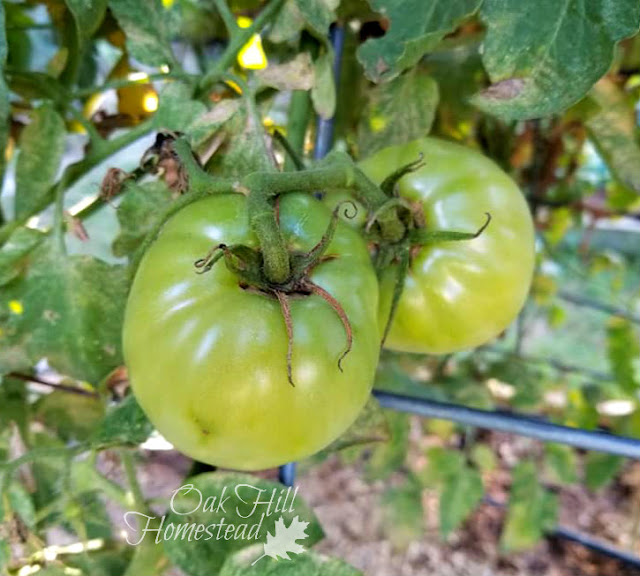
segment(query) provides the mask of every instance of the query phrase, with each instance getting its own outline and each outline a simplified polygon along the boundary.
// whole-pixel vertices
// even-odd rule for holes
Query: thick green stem
[[[259,239],[263,258],[265,275],[269,281],[279,285],[289,280],[290,270],[289,255],[279,229],[273,209],[273,199],[280,194],[296,191],[305,192],[327,189],[351,189],[358,198],[371,210],[376,210],[390,199],[345,155],[334,154],[320,167],[297,172],[272,173],[258,172],[248,175],[242,182],[242,186],[248,193],[248,208],[251,225]],[[380,216],[379,222],[385,238],[393,242],[400,240],[405,234],[405,227],[398,219],[395,211],[390,210]]]

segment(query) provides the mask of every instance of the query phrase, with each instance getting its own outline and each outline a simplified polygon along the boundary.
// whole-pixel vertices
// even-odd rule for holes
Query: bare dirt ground
[[[319,551],[343,558],[363,571],[368,576],[640,576],[640,570],[587,550],[581,546],[558,539],[546,539],[529,552],[505,556],[499,553],[500,533],[504,519],[504,508],[482,504],[466,523],[449,538],[448,542],[442,542],[438,533],[438,495],[426,490],[423,495],[424,519],[424,535],[403,548],[396,548],[385,535],[384,517],[381,511],[380,496],[384,489],[398,480],[399,473],[385,481],[364,482],[362,461],[351,464],[344,464],[339,457],[333,456],[321,464],[305,471],[298,480],[301,495],[314,507],[326,533],[326,538],[318,546]],[[594,495],[579,485],[564,487],[558,491],[561,509],[559,522],[562,526],[594,536],[628,551],[638,529],[632,518],[631,502],[638,501],[640,481],[640,464],[629,464],[618,482]],[[508,501],[510,476],[508,465],[524,453],[540,450],[540,443],[492,433],[489,442],[500,458],[500,466],[484,478],[488,496],[499,503]],[[414,440],[414,458],[418,458]],[[636,538],[636,553],[640,552]],[[418,444],[426,438],[417,438]]]

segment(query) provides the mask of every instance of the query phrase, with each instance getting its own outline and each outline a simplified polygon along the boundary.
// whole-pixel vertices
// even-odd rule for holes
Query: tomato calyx
[[[289,384],[295,386],[292,374],[293,340],[293,326],[289,299],[293,297],[319,296],[333,309],[343,324],[346,337],[346,346],[337,361],[338,367],[342,372],[342,362],[351,350],[353,338],[351,324],[341,304],[327,291],[311,280],[311,274],[318,265],[336,257],[325,254],[337,228],[339,212],[344,202],[334,209],[327,229],[318,243],[308,252],[290,252],[291,271],[289,279],[285,282],[276,284],[269,281],[265,274],[263,256],[259,249],[239,244],[235,245],[217,244],[205,256],[194,263],[197,273],[201,274],[209,271],[220,259],[224,258],[225,265],[238,279],[239,288],[260,293],[278,299],[285,324],[288,342],[287,359],[287,372]]]
[[[386,323],[381,342],[384,345],[392,324],[414,256],[425,246],[436,242],[467,241],[480,237],[491,221],[491,215],[487,212],[485,221],[475,232],[465,232],[449,230],[429,230],[427,224],[422,206],[420,202],[413,203],[399,195],[398,183],[404,176],[421,168],[425,165],[423,153],[416,160],[402,166],[385,178],[380,187],[390,199],[380,206],[369,218],[365,226],[365,232],[376,246],[375,265],[379,275],[390,267],[394,267],[396,275],[389,317]],[[404,236],[398,240],[387,240],[375,227],[378,219],[390,210],[394,210],[398,219],[405,227]]]

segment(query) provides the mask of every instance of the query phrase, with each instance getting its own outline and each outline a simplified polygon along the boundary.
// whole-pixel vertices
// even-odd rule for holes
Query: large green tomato
[[[287,333],[279,302],[274,296],[240,287],[237,277],[220,261],[208,273],[197,275],[193,264],[216,244],[259,246],[249,226],[245,197],[241,195],[219,195],[189,205],[168,221],[140,263],[128,301],[124,329],[124,353],[134,394],[158,430],[181,451],[203,462],[234,469],[263,469],[307,456],[327,446],[353,422],[369,396],[380,350],[377,329],[378,284],[365,243],[356,231],[340,222],[326,254],[332,256],[315,267],[310,278],[340,302],[353,330],[353,348],[342,361],[343,373],[336,364],[346,345],[346,332],[340,318],[327,302],[316,295],[294,295],[289,297],[293,326],[292,387],[287,378]],[[280,200],[280,228],[291,250],[308,251],[321,239],[329,223],[330,213],[321,203],[305,194],[288,194]]]
[[[479,153],[456,144],[432,138],[426,138],[405,145],[384,149],[359,165],[376,184],[400,167],[416,160],[422,152],[425,166],[404,176],[398,183],[399,196],[422,204],[427,230],[476,231],[485,221],[485,213],[490,213],[492,219],[486,230],[477,238],[469,241],[443,242],[421,248],[414,252],[406,282],[385,346],[392,349],[410,352],[442,354],[478,346],[500,334],[514,319],[524,304],[531,282],[534,265],[534,229],[527,204],[515,182],[490,160]],[[388,317],[396,272],[391,268],[384,271],[381,278],[381,321],[384,325]]]

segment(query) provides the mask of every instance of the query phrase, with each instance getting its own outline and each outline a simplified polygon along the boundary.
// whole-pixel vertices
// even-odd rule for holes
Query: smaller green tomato
[[[466,241],[442,241],[415,249],[402,295],[385,344],[387,348],[408,352],[444,354],[481,345],[500,334],[518,314],[528,294],[534,267],[534,229],[528,205],[515,182],[494,163],[483,155],[460,145],[433,138],[426,138],[400,146],[386,148],[360,163],[360,167],[378,185],[391,173],[423,156],[425,166],[404,176],[398,183],[399,196],[422,205],[427,230],[474,232],[485,222],[487,212],[492,216],[490,224],[478,238]],[[387,324],[397,270],[392,266],[381,274],[381,329]]]
[[[334,309],[316,294],[293,294],[288,296],[293,328],[292,374],[295,387],[289,384],[287,370],[288,337],[281,308],[275,296],[242,286],[221,260],[206,274],[197,274],[193,264],[217,244],[258,246],[258,240],[250,228],[245,196],[227,193],[190,204],[169,220],[140,263],[128,301],[124,326],[124,353],[134,394],[158,430],[181,451],[201,461],[228,468],[257,470],[303,458],[321,449],[341,434],[354,420],[369,397],[379,354],[377,327],[378,285],[366,246],[358,232],[339,222],[327,252],[332,257],[315,266],[309,278],[339,302],[349,321],[353,337],[352,349],[337,367],[347,341],[344,325]],[[304,194],[288,194],[280,199],[280,228],[291,251],[308,251],[324,236],[331,214],[320,202]]]

